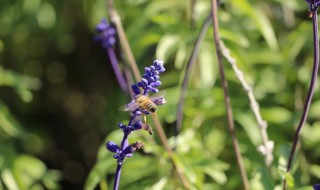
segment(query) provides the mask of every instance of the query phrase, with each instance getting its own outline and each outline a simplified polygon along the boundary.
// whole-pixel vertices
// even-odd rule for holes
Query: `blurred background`
[[[103,146],[107,140],[121,142],[121,132],[117,126],[118,122],[126,122],[128,114],[118,109],[130,101],[120,89],[105,51],[100,44],[94,42],[95,26],[108,15],[104,0],[89,1],[63,0],[50,1],[40,0],[1,0],[0,5],[0,189],[106,189],[112,187],[116,162]],[[273,165],[269,168],[264,165],[264,158],[256,149],[261,143],[260,133],[247,96],[229,64],[225,61],[226,71],[234,114],[237,135],[252,189],[272,189],[281,184],[281,173],[290,148],[295,128],[300,118],[310,79],[313,61],[312,21],[307,18],[308,4],[302,0],[280,1],[237,0],[233,1],[221,1],[219,15],[221,38],[237,60],[238,65],[253,88],[261,109],[262,116],[268,123],[268,136],[275,144]],[[183,112],[184,118],[181,132],[177,139],[176,156],[193,189],[242,189],[242,183],[236,162],[229,136],[212,35],[211,25],[200,48],[196,64],[192,68]],[[140,71],[157,59],[164,60],[167,71],[161,75],[162,89],[166,91],[167,104],[159,108],[158,114],[172,147],[175,141],[173,134],[181,83],[185,73],[185,67],[203,23],[209,13],[211,4],[209,0],[122,0],[115,3]],[[172,169],[172,165],[157,135],[150,136],[144,131],[139,131],[129,138],[142,140],[145,144],[144,150],[125,162],[120,189],[183,189]],[[319,147],[320,135],[320,113],[319,84],[317,83],[314,99],[307,122],[303,129],[293,169],[295,187],[309,186],[320,181]],[[125,64],[120,46],[115,46],[121,64]],[[147,165],[149,170],[141,171]]]

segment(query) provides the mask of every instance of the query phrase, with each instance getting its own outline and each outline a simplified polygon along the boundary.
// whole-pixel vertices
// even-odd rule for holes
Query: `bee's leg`
[[[146,116],[147,115],[143,114],[143,123],[146,124],[147,123],[146,120]]]
[[[147,132],[151,135],[153,135],[153,132],[151,127],[147,124],[143,124],[142,127],[144,130],[149,131]]]

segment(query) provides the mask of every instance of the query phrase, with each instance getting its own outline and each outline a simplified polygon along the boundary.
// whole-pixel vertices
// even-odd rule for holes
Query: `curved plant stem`
[[[123,162],[119,162],[118,160],[117,167],[115,176],[113,190],[118,190],[120,181],[120,178],[122,167]],[[124,134],[121,144],[121,147],[120,148],[122,152],[124,148],[124,144],[127,138],[128,138],[128,134]]]
[[[159,136],[173,164],[176,170],[177,174],[181,181],[183,186],[184,186],[184,189],[190,189],[190,187],[189,183],[185,177],[182,170],[178,166],[174,158],[174,154],[172,149],[170,147],[168,143],[167,138],[164,132],[160,122],[158,118],[157,117],[152,115],[153,122],[155,125]]]
[[[119,36],[120,42],[129,61],[130,66],[133,72],[135,80],[138,81],[141,79],[141,75],[137,66],[134,58],[129,44],[122,26],[120,18],[114,7],[114,5],[113,0],[106,0],[107,2],[108,14],[109,12],[110,20],[115,24]],[[160,122],[158,118],[154,116],[152,116],[154,124],[156,127],[157,131],[166,151],[167,151],[170,159],[171,159],[175,169],[184,187],[184,189],[190,189],[190,188],[189,184],[180,168],[176,163],[173,157],[173,152],[168,143],[168,141]]]
[[[121,45],[127,57],[129,63],[132,69],[135,78],[139,80],[141,77],[140,73],[133,55],[128,41],[125,34],[120,18],[114,6],[113,0],[107,0],[107,6],[110,19],[115,26],[117,30],[118,35],[120,40]]]
[[[249,190],[249,183],[245,169],[242,159],[241,155],[238,141],[236,137],[233,119],[231,104],[230,99],[228,92],[228,84],[226,79],[223,65],[222,60],[222,54],[221,52],[218,32],[219,26],[218,27],[217,8],[217,1],[215,0],[211,0],[212,8],[212,12],[213,30],[214,34],[213,34],[215,45],[216,51],[219,67],[220,76],[221,84],[223,89],[224,95],[225,104],[227,112],[228,123],[230,134],[231,135],[234,149],[237,160],[238,166],[240,171],[243,184],[245,190]]]
[[[312,0],[311,3],[311,10],[309,10],[313,12],[313,24],[314,52],[313,67],[312,74],[307,97],[305,101],[305,102],[302,115],[300,121],[296,130],[295,133],[291,149],[290,154],[288,159],[287,172],[290,172],[291,167],[294,156],[298,142],[301,130],[305,121],[307,117],[310,106],[314,92],[317,75],[319,67],[319,45],[318,30],[317,7],[314,6],[314,0]],[[283,189],[286,189],[286,179],[284,182]]]
[[[193,66],[195,62],[198,55],[199,49],[205,35],[208,29],[209,25],[211,21],[211,13],[206,19],[202,26],[201,31],[197,39],[191,55],[188,62],[186,66],[186,69],[183,81],[181,87],[180,95],[179,100],[177,112],[177,119],[175,131],[175,135],[176,135],[180,132],[183,118],[183,111],[185,95],[189,78],[192,66]]]
[[[259,149],[263,149],[263,151],[261,151],[265,157],[265,162],[266,166],[270,166],[273,160],[273,153],[272,155],[274,145],[273,141],[269,141],[267,131],[267,123],[262,117],[260,112],[259,105],[254,95],[252,87],[251,87],[245,79],[243,74],[241,70],[237,66],[235,58],[234,58],[230,55],[230,51],[225,47],[223,42],[221,40],[220,42],[220,46],[222,54],[227,60],[231,65],[234,71],[236,76],[240,82],[247,94],[248,95],[251,106],[251,108],[254,114],[257,121],[259,128],[260,126],[260,131],[262,139],[262,144]]]
[[[123,92],[127,94],[129,89],[128,86],[128,85],[123,75],[120,70],[117,58],[116,57],[115,53],[112,47],[111,48],[107,48],[107,52],[109,56],[111,63],[112,66],[118,82]]]

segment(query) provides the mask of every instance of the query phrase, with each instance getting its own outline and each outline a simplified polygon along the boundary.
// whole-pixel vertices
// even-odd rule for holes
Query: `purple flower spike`
[[[152,92],[157,93],[159,90],[156,88],[161,85],[161,82],[159,80],[159,74],[165,71],[165,69],[163,65],[163,61],[157,60],[155,60],[151,66],[145,68],[145,73],[143,74],[143,78],[141,78],[141,82],[139,82],[138,81],[137,86],[142,88],[144,90],[143,95],[145,95],[149,93],[147,92]]]
[[[123,130],[123,136],[120,148],[113,142],[109,141],[106,145],[107,149],[111,151],[116,153],[113,157],[116,159],[118,164],[116,172],[114,185],[114,189],[118,189],[120,177],[122,166],[126,157],[132,157],[134,152],[140,149],[144,144],[138,141],[129,145],[128,142],[128,137],[133,131],[142,129],[147,131],[151,136],[153,133],[152,128],[147,124],[142,122],[141,119],[142,115],[155,114],[157,108],[153,108],[156,105],[161,105],[166,102],[163,96],[161,97],[158,96],[148,97],[148,92],[153,92],[155,93],[159,91],[157,87],[161,85],[159,74],[165,71],[162,61],[155,60],[151,66],[145,68],[145,72],[142,77],[140,81],[136,83],[131,86],[132,92],[134,93],[133,98],[130,103],[125,106],[123,110],[126,111],[130,111],[130,119],[128,124],[124,124],[120,123],[117,125]],[[97,31],[101,31],[110,26],[104,20],[97,26]],[[147,105],[140,103],[147,100],[154,102],[154,105],[146,107]],[[106,34],[113,34],[113,30],[110,29],[109,32],[103,32],[103,36]]]
[[[118,153],[120,150],[119,146],[115,143],[111,141],[108,141],[105,146],[106,146],[107,149],[111,152]]]
[[[96,41],[101,42],[102,46],[107,49],[111,47],[116,43],[116,39],[115,34],[116,36],[116,31],[112,26],[111,24],[106,21],[106,19],[102,19],[100,23],[97,25],[96,30],[99,34],[95,37]]]

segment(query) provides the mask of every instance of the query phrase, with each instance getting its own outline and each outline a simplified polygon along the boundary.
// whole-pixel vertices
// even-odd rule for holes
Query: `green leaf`
[[[21,189],[18,186],[18,185],[12,173],[13,172],[8,169],[4,169],[1,173],[1,177],[6,187],[11,190],[16,190]]]
[[[177,49],[181,39],[179,35],[171,34],[166,34],[168,35],[163,36],[159,42],[158,47],[157,45],[156,56],[158,59],[167,60],[168,60],[169,57],[173,55],[173,54]]]
[[[9,109],[0,99],[0,131],[4,131],[0,133],[0,136],[2,136],[5,134],[6,134],[11,137],[18,137],[22,135],[23,133],[22,127],[21,126],[19,122],[13,116],[9,110]]]
[[[277,123],[280,124],[286,122],[290,120],[292,116],[292,114],[288,109],[281,107],[271,107],[267,109],[265,108],[261,109],[261,113],[263,117],[264,118],[269,122]]]
[[[317,178],[320,179],[320,165],[311,165],[310,168],[310,173]]]
[[[267,17],[264,13],[264,11],[261,11],[258,7],[254,7],[250,5],[250,3],[246,0],[237,0],[232,3],[232,5],[236,5],[235,9],[240,9],[248,15],[254,22],[260,32],[263,36],[269,46],[272,50],[278,50],[278,44],[275,33],[274,31],[271,23]]]
[[[20,155],[15,159],[14,163],[13,172],[19,184],[19,187],[23,189],[28,189],[33,185],[34,181],[40,181],[44,175],[46,171],[46,167],[44,163],[40,160],[32,156],[28,155]]]

